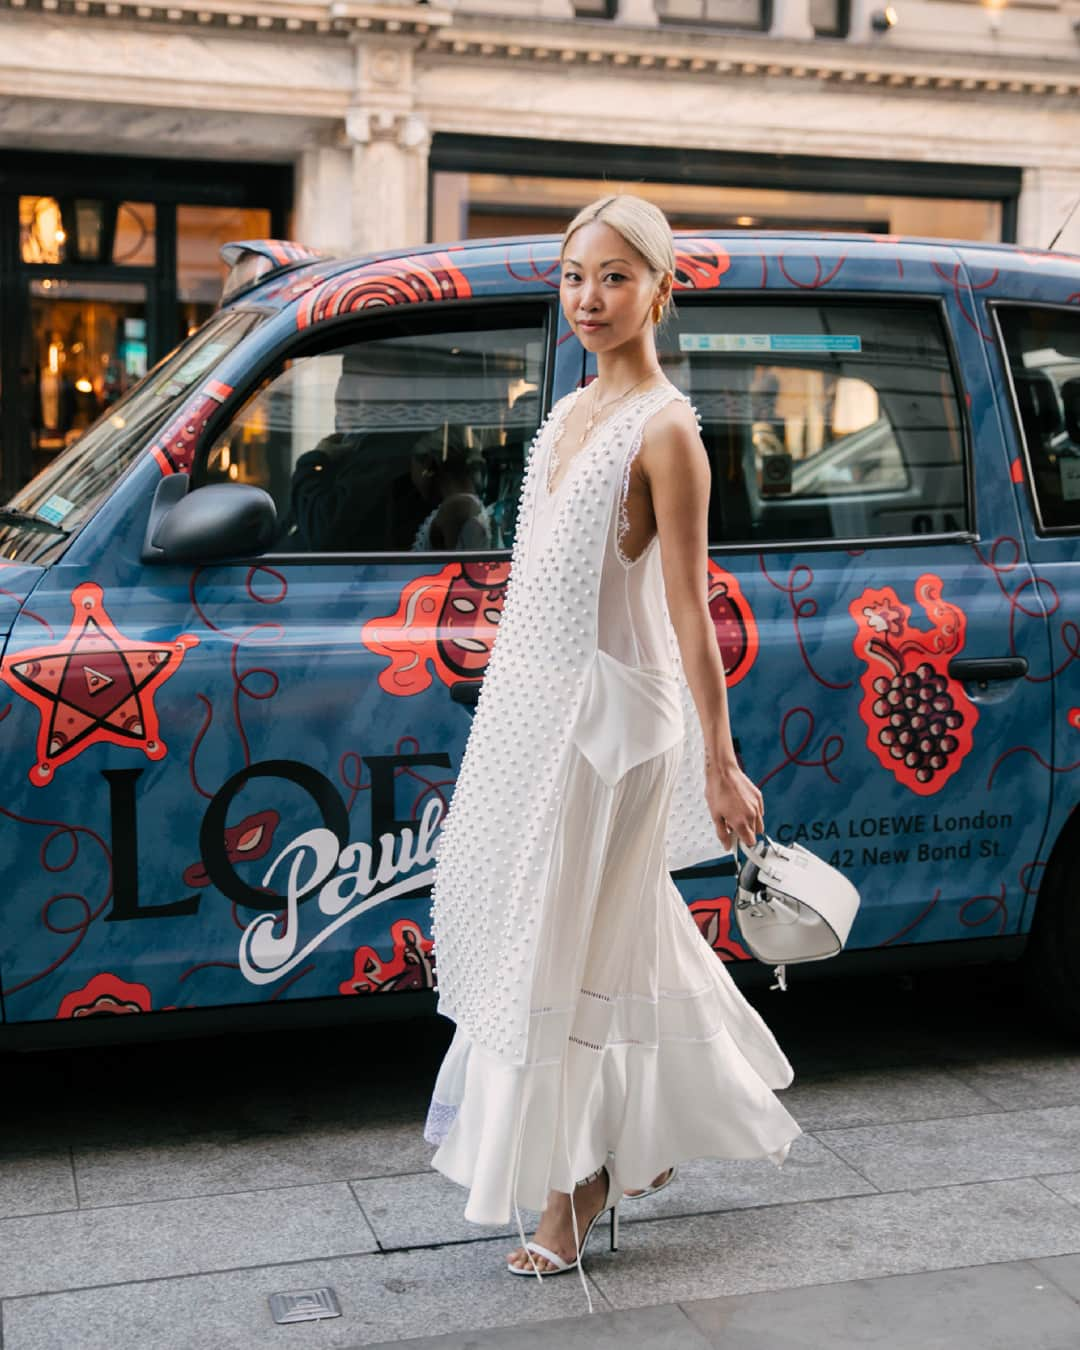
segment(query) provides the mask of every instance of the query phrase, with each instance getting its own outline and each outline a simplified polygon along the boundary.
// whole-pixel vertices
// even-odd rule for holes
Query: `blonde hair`
[[[576,231],[587,224],[598,222],[608,225],[638,252],[654,275],[659,277],[669,273],[673,278],[676,264],[674,241],[670,225],[662,211],[651,202],[635,195],[622,193],[596,199],[577,213],[564,232],[560,249],[560,259],[564,256],[569,240]],[[663,304],[663,318],[672,307],[672,294],[670,290]]]

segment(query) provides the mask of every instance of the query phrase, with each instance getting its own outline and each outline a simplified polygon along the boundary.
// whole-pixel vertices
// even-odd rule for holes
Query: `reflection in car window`
[[[279,521],[277,552],[368,552],[500,550],[511,547],[525,454],[538,426],[544,361],[546,310],[446,317],[412,315],[381,323],[377,335],[287,361],[267,378],[211,446],[196,481],[254,483],[267,489],[275,499]]]
[[[266,316],[260,311],[237,310],[217,314],[145,376],[78,439],[10,500],[9,506],[30,517],[26,522],[0,524],[0,556],[30,562],[47,562],[59,551],[68,535],[86,520],[134,459],[149,444],[154,433],[180,405],[197,383]]]
[[[1029,470],[1042,527],[1080,527],[1080,315],[1058,309],[1007,305],[997,310],[1014,397],[1017,416],[1026,448]]]
[[[665,337],[661,358],[671,379],[690,396],[702,420],[702,433],[714,472],[709,537],[715,543],[882,537],[964,530],[968,525],[961,409],[937,310],[907,305],[763,303],[755,305],[683,304],[675,330]]]

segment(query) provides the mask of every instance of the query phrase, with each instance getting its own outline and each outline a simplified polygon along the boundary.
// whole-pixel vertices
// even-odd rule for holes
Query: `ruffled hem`
[[[780,1166],[801,1129],[773,1093],[791,1083],[792,1069],[778,1049],[764,1077],[749,1063],[725,1027],[706,1040],[665,1041],[658,1045],[618,1044],[596,1051],[570,1042],[565,1061],[513,1066],[472,1043],[459,1030],[440,1070],[424,1136],[439,1146],[431,1165],[469,1191],[464,1218],[479,1224],[505,1224],[516,1206],[541,1211],[551,1189],[565,1191],[604,1163],[613,1168],[620,1189],[643,1187],[668,1166],[695,1158],[768,1159]]]

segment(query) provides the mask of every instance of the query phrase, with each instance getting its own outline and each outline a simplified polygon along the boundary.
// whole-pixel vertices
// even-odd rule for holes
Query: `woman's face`
[[[664,295],[664,288],[640,254],[610,225],[594,221],[577,229],[567,242],[562,261],[560,296],[564,314],[583,346],[593,353],[613,351],[630,341],[641,340],[642,330],[651,328],[653,304]]]

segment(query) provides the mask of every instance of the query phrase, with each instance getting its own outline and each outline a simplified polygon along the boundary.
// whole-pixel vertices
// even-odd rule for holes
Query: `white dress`
[[[669,1165],[694,1157],[783,1159],[799,1127],[773,1094],[792,1080],[792,1069],[765,1025],[699,932],[668,870],[722,853],[705,805],[700,725],[683,678],[666,606],[657,539],[633,562],[621,553],[629,472],[648,418],[680,393],[668,385],[638,395],[560,466],[554,493],[549,491],[551,463],[574,393],[558,404],[536,438],[523,486],[511,576],[503,617],[439,847],[433,904],[441,1011],[458,1024],[437,1078],[425,1133],[438,1147],[432,1165],[469,1191],[464,1217],[477,1223],[506,1223],[518,1206],[540,1211],[551,1188],[566,1192],[605,1162],[622,1188],[642,1187]]]

